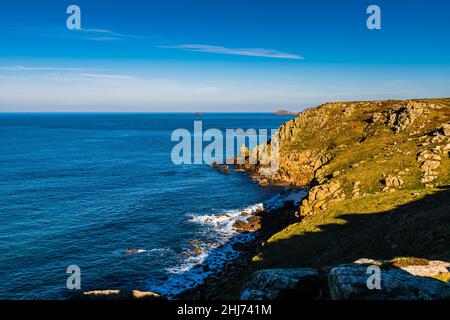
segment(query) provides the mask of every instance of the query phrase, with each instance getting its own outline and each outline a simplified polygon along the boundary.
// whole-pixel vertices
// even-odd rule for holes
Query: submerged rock
[[[299,268],[297,269],[270,269],[260,270],[254,273],[249,281],[245,283],[241,293],[241,300],[270,300],[288,298],[307,298],[314,299],[320,297],[320,286],[319,275],[316,270],[308,268]]]
[[[218,166],[218,171],[224,174],[229,174],[230,172],[230,170],[229,166],[224,165],[219,167]]]

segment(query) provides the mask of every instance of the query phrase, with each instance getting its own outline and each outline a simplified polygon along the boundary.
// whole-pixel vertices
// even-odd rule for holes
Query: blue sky
[[[450,96],[450,2],[443,0],[371,0],[319,0],[315,1],[251,0],[156,0],[150,1],[88,0],[45,0],[37,1],[3,0],[0,5],[0,111],[72,111],[271,111],[281,108],[297,110],[332,100],[351,100]],[[82,15],[82,31],[71,31],[66,28],[66,8],[72,4],[80,5]],[[380,5],[382,17],[382,30],[368,30],[366,26],[366,8],[372,4]]]

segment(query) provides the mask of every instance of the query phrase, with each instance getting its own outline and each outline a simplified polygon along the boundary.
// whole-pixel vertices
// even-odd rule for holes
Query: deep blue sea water
[[[251,208],[274,196],[279,191],[272,188],[261,189],[243,173],[235,172],[227,176],[206,165],[173,165],[170,155],[175,142],[170,141],[172,131],[177,128],[186,128],[192,131],[194,120],[202,120],[204,128],[234,129],[241,128],[276,128],[290,118],[263,114],[204,114],[201,118],[190,114],[0,114],[0,299],[64,299],[72,293],[66,288],[66,268],[70,265],[80,266],[82,290],[128,288],[171,292],[177,285],[183,287],[202,275],[188,275],[194,264],[224,254],[219,250],[215,253],[208,253],[212,244],[226,242],[230,230],[226,228],[227,222],[207,218],[222,213],[232,214]],[[193,248],[189,242],[197,239],[205,252],[199,256],[188,257]],[[124,254],[127,248],[141,250],[136,254]]]

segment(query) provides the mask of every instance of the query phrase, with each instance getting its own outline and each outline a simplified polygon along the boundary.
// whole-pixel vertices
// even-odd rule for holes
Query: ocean
[[[202,120],[204,129],[275,129],[292,117],[258,113],[224,114],[206,113],[199,117],[189,113],[169,114],[123,114],[62,114],[42,113],[38,114],[0,114],[0,299],[65,299],[75,292],[66,288],[67,267],[74,264],[81,269],[81,291],[100,289],[128,289],[151,290],[171,296],[201,282],[207,274],[198,264],[208,263],[212,270],[219,268],[223,262],[236,256],[230,245],[236,239],[243,241],[252,234],[237,235],[231,226],[243,210],[251,211],[274,203],[283,196],[278,187],[262,188],[250,180],[244,172],[232,172],[226,175],[205,164],[175,165],[171,160],[171,152],[176,142],[171,142],[171,133],[179,127],[192,131],[194,121]]]

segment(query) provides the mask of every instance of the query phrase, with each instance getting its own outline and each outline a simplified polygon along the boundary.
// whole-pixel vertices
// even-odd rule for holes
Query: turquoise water
[[[240,172],[224,175],[205,165],[173,165],[170,155],[175,142],[170,141],[172,131],[177,128],[186,128],[192,131],[194,120],[202,120],[204,129],[213,128],[225,129],[276,128],[290,118],[263,114],[204,114],[201,118],[188,114],[0,114],[0,299],[63,299],[74,293],[66,288],[66,269],[70,264],[81,267],[81,290],[102,289],[134,289],[176,292],[201,280],[202,270],[192,273],[194,265],[211,260],[213,267],[220,267],[220,259],[228,257],[216,246],[225,244],[230,238],[229,222],[207,219],[217,214],[228,212],[230,216],[246,208],[251,210],[264,201],[273,198],[279,190],[260,188]],[[203,254],[190,256],[193,240],[199,240]],[[134,254],[125,254],[124,249],[140,250]]]

